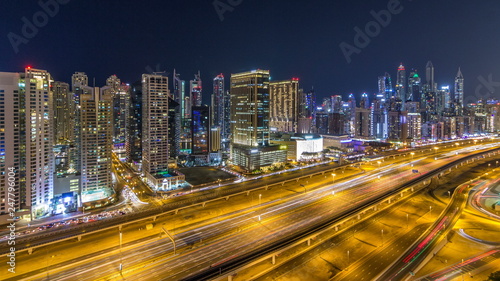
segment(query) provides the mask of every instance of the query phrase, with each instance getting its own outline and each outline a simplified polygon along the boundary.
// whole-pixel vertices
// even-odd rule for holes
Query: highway
[[[122,257],[125,275],[153,279],[159,275],[173,280],[188,276],[194,272],[234,257],[236,252],[241,253],[253,249],[257,246],[271,243],[276,239],[290,234],[302,228],[306,228],[324,217],[330,217],[342,211],[351,208],[352,202],[356,201],[362,204],[376,193],[383,193],[400,183],[417,176],[410,171],[408,162],[397,167],[386,167],[382,172],[376,171],[361,178],[352,179],[346,184],[336,184],[334,190],[331,185],[300,195],[293,196],[280,205],[263,209],[257,213],[253,212],[240,217],[235,221],[246,223],[243,227],[232,222],[223,220],[223,224],[214,224],[213,227],[225,233],[238,228],[237,232],[215,241],[205,246],[202,239],[215,235],[210,229],[197,229],[185,234],[177,234],[178,248],[197,241],[200,237],[200,245],[192,244],[196,249],[190,249],[171,259],[172,246],[164,239],[144,246],[129,250],[124,249]],[[63,278],[67,274],[88,280],[103,276],[114,278],[119,276],[108,276],[108,274],[118,273],[119,260],[116,255],[109,255],[104,259],[99,259],[94,264],[90,263],[60,274],[54,273],[51,275]],[[420,173],[425,173],[451,159],[433,161],[429,159],[427,164],[419,164]],[[148,270],[131,272],[126,270],[138,264],[140,268],[148,264]],[[416,159],[412,162],[416,164],[421,160]],[[303,207],[303,211],[296,211],[299,207]],[[401,171],[405,171],[405,176],[401,176]],[[448,158],[460,157],[455,155]],[[372,181],[371,185],[365,184]],[[257,220],[260,214],[261,220]],[[379,174],[382,178],[378,179]]]

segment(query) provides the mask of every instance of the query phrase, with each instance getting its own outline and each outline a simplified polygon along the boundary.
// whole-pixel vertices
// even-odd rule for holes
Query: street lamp
[[[381,161],[377,161],[379,168],[380,168]]]
[[[350,264],[350,252],[348,249],[347,253],[348,261],[346,269],[347,272],[347,269]]]
[[[430,212],[429,210],[430,216],[431,218],[432,214],[432,206],[429,206]]]
[[[413,158],[415,153],[413,152],[409,153],[411,154],[411,158],[413,162]]]
[[[120,254],[120,263],[119,268],[120,274],[122,271],[122,233],[120,230],[119,234],[119,238]]]
[[[384,231],[382,228],[381,230],[382,244],[382,248],[384,244]]]
[[[449,198],[451,199],[451,193],[452,192],[448,191],[447,190]]]
[[[262,194],[259,194],[259,206],[261,204],[261,200]]]
[[[332,174],[332,183],[333,185],[334,181],[336,174],[332,173],[331,176]]]
[[[439,148],[438,147],[434,147],[435,152],[434,155],[436,156],[437,155],[437,151]]]
[[[409,215],[407,212],[406,216],[407,220],[407,227],[408,229],[409,221]]]

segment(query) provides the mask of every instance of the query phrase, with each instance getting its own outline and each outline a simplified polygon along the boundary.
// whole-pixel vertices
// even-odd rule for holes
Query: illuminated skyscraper
[[[435,72],[434,67],[431,61],[428,61],[427,65],[426,66],[426,82],[424,92],[435,92],[437,91],[437,87],[435,81]]]
[[[280,132],[287,132],[296,133],[297,129],[299,102],[298,94],[299,88],[299,78],[293,78],[289,80],[270,82],[269,86],[270,100],[270,127],[275,128]]]
[[[149,184],[156,189],[163,188],[163,180],[168,174],[169,145],[168,138],[169,120],[168,116],[169,108],[169,101],[168,78],[159,72],[152,74],[143,74],[142,77],[142,138],[142,168]]]
[[[196,75],[195,73],[195,78],[194,80],[190,80],[190,92],[191,106],[201,106],[202,104],[202,83],[200,73],[199,71]]]
[[[283,162],[286,160],[286,147],[282,148],[279,146],[269,146],[270,131],[269,124],[269,70],[254,70],[248,72],[233,74],[231,76],[231,120],[233,137],[231,142],[233,163],[247,170],[252,171],[261,167],[270,165],[274,163]]]
[[[462,115],[463,111],[464,103],[464,78],[460,68],[459,69],[457,75],[455,79],[454,98],[455,110],[455,114],[458,116]]]
[[[365,93],[363,93],[360,101],[360,108],[364,109],[368,109],[370,108],[370,104],[368,95]]]
[[[390,74],[386,72],[384,76],[379,76],[378,80],[378,84],[379,94],[384,95],[385,99],[389,99],[395,94],[393,93],[392,80]]]
[[[82,203],[95,201],[107,198],[113,194],[113,186],[111,176],[111,160],[113,140],[113,94],[105,88],[101,89],[97,87],[93,87],[83,86],[79,95],[80,141],[78,145],[80,155],[81,187]],[[90,202],[87,206],[91,206]]]
[[[55,143],[62,143],[69,140],[73,140],[74,130],[73,123],[73,118],[74,112],[72,95],[69,90],[69,84],[67,83],[57,81],[54,82],[52,87],[54,100],[53,102],[54,114],[54,131]]]
[[[421,83],[421,79],[418,74],[416,70],[412,70],[408,79],[408,98],[407,100],[415,102],[420,102],[421,100],[422,92]]]
[[[130,158],[131,149],[129,136],[130,132],[130,86],[127,84],[119,84],[120,80],[114,75],[107,79],[107,86],[103,90],[110,92],[113,98],[113,143],[114,151],[121,160],[129,162]]]
[[[208,161],[208,156],[211,148],[210,143],[210,126],[211,122],[210,117],[210,108],[205,105],[200,106],[196,106],[192,108],[192,143],[192,155],[199,155],[204,157],[205,161]]]
[[[0,133],[0,183],[3,188],[9,186],[9,177],[14,177],[15,191],[11,192],[6,188],[0,189],[0,216],[7,215],[10,207],[15,210],[17,216],[30,216],[37,217],[45,214],[48,210],[48,205],[53,195],[53,188],[54,160],[52,150],[54,142],[53,129],[53,123],[52,92],[50,88],[53,82],[50,74],[44,70],[33,69],[29,67],[22,73],[0,73]],[[12,193],[13,197],[6,193]]]
[[[396,97],[400,99],[404,102],[406,102],[408,98],[406,92],[407,94],[407,83],[406,72],[405,68],[402,63],[399,65],[397,73],[396,90]]]
[[[230,99],[229,92],[225,90],[225,80],[223,74],[219,74],[214,78],[213,83],[212,106],[211,112],[212,114],[212,128],[219,128],[221,134],[220,138],[223,143],[221,148],[225,150],[229,150],[230,124]]]
[[[77,86],[88,86],[88,76],[83,72],[75,72],[72,76],[72,87],[71,91],[74,92],[75,92]]]
[[[232,141],[233,144],[245,145],[255,147],[267,145],[269,142],[269,70],[253,70],[253,71],[235,74],[231,75],[231,119],[233,136]]]

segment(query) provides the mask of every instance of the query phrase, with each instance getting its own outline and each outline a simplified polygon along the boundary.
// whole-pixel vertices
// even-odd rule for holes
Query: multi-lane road
[[[262,200],[261,196],[248,204],[248,200],[234,198],[243,202],[238,210],[218,215],[217,220],[201,221],[183,229],[175,229],[174,235],[178,254],[173,256],[173,244],[164,236],[158,239],[161,225],[171,231],[168,221],[176,219],[171,218],[164,224],[160,222],[155,222],[156,233],[142,238],[142,243],[129,242],[118,247],[114,246],[103,252],[83,257],[76,256],[31,272],[26,272],[22,277],[46,278],[46,274],[57,280],[78,280],[119,279],[125,276],[139,280],[154,280],[165,279],[176,280],[189,277],[204,271],[219,268],[226,262],[259,248],[273,243],[343,213],[355,206],[359,206],[405,182],[435,169],[470,152],[468,148],[461,151],[449,148],[414,156],[388,161],[381,167],[371,165],[366,167],[373,171],[357,171],[353,178],[341,181],[339,175],[334,179],[320,175],[295,183],[287,183],[281,188],[276,188],[273,200]],[[245,186],[269,184],[283,180],[284,174],[273,178],[265,178],[256,183],[248,182]],[[199,200],[194,194],[179,200],[179,204],[189,204]],[[231,192],[230,187],[224,187],[217,191],[219,195]],[[43,259],[45,263],[48,255],[38,256],[34,255],[30,259]],[[103,233],[101,239],[106,239],[117,234]],[[174,216],[190,217],[189,211]],[[326,167],[317,167],[310,170],[317,172]],[[79,247],[74,242],[67,247]],[[233,204],[233,198],[226,204]],[[411,172],[418,168],[418,173]],[[300,171],[304,176],[307,172]],[[211,196],[202,194],[196,196]],[[296,176],[297,173],[288,176]]]

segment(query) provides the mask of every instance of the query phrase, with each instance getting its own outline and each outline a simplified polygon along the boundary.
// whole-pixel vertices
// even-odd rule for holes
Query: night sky
[[[210,0],[200,1],[182,0],[142,1],[110,0],[71,0],[66,4],[60,4],[57,12],[44,23],[43,15],[39,17],[39,28],[19,43],[17,54],[10,42],[9,33],[23,38],[23,16],[33,23],[33,16],[43,10],[37,1],[1,0],[0,51],[0,71],[11,72],[23,71],[25,65],[48,70],[56,80],[69,82],[74,71],[83,71],[96,80],[96,86],[102,86],[108,76],[115,74],[125,82],[136,82],[141,74],[159,70],[171,73],[175,67],[183,79],[189,81],[199,69],[204,85],[204,102],[208,104],[212,78],[219,73],[229,74],[258,68],[269,69],[273,80],[278,80],[299,77],[304,90],[314,87],[319,98],[336,94],[346,95],[352,92],[359,98],[362,92],[373,93],[377,91],[377,77],[388,72],[395,78],[398,65],[402,61],[408,69],[416,68],[424,75],[426,62],[431,59],[436,69],[436,80],[439,86],[446,84],[453,86],[453,80],[460,65],[465,78],[467,96],[474,97],[476,87],[481,84],[479,77],[492,75],[493,81],[500,81],[500,0],[401,0],[398,14],[393,14],[390,21],[359,53],[351,55],[352,63],[347,62],[339,46],[342,41],[354,46],[355,26],[365,30],[365,25],[374,19],[370,12],[389,8],[387,4],[396,0],[373,1],[351,0],[340,1],[256,0]],[[224,12],[222,21],[214,6],[214,2],[220,6],[228,5],[233,10]],[[496,86],[496,94],[500,99],[500,87]]]

